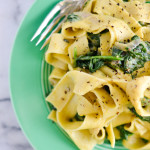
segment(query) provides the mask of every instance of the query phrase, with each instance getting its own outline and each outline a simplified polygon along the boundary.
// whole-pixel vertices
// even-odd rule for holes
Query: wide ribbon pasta
[[[70,71],[61,79],[52,92],[47,98],[47,101],[51,102],[55,106],[57,111],[51,113],[50,117],[55,116],[53,120],[57,120],[57,123],[65,130],[70,133],[71,132],[75,133],[76,131],[78,132],[82,130],[89,130],[90,132],[94,129],[98,131],[96,136],[94,131],[92,138],[93,137],[96,141],[103,142],[104,136],[104,132],[103,127],[107,127],[107,132],[110,133],[110,140],[113,147],[115,143],[114,137],[112,141],[111,135],[113,134],[112,129],[113,126],[109,128],[109,123],[114,119],[121,113],[122,113],[125,108],[124,106],[129,104],[128,99],[124,91],[122,90],[110,80],[108,78],[107,80],[101,79],[83,72],[77,71]],[[74,117],[78,114],[85,117],[83,121],[77,121]],[[98,135],[101,130],[103,137],[102,135],[100,139]],[[105,87],[109,88],[110,92],[109,94],[105,89]],[[59,95],[56,93],[59,92]]]
[[[103,144],[107,138],[111,143],[111,147],[115,148],[116,140],[122,140],[123,145],[129,149],[144,150],[150,149],[150,119],[145,120],[140,118],[146,117],[150,118],[150,63],[148,60],[143,66],[143,67],[132,72],[132,74],[126,73],[117,67],[113,68],[113,63],[108,65],[103,65],[98,69],[92,72],[87,69],[86,65],[82,67],[75,67],[76,59],[83,56],[94,56],[90,54],[96,51],[99,56],[113,56],[113,46],[125,52],[129,51],[128,47],[136,48],[141,43],[145,45],[144,41],[150,42],[150,4],[145,0],[131,0],[127,2],[123,0],[88,0],[81,12],[75,12],[68,17],[67,21],[63,23],[62,28],[60,33],[53,33],[51,37],[49,46],[45,56],[46,62],[54,66],[54,68],[49,78],[50,81],[54,88],[46,99],[46,100],[52,104],[54,109],[50,113],[48,117],[60,126],[81,150],[92,150],[96,144]],[[132,36],[138,35],[140,38],[132,42]],[[97,38],[93,37],[94,34]],[[90,66],[91,60],[88,65]],[[92,61],[97,61],[96,59]]]

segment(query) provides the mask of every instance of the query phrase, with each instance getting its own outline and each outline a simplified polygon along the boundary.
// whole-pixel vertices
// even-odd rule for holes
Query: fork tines
[[[42,49],[49,43],[50,39],[50,38],[53,32],[54,33],[59,32],[60,28],[61,30],[61,25],[65,22],[69,14],[74,13],[72,12],[77,11],[81,9],[82,9],[83,5],[85,4],[86,0],[66,0],[59,2],[48,14],[38,29],[34,35],[31,40],[31,42],[38,36],[41,34],[41,35],[37,43],[36,42],[36,46],[44,39],[45,39],[49,32],[51,32],[51,34],[50,34],[41,48]],[[49,26],[48,24],[52,19],[52,21]],[[55,18],[53,17],[58,13],[59,13]],[[44,31],[42,34],[43,29],[44,30]],[[45,31],[44,28],[45,28],[46,28]]]

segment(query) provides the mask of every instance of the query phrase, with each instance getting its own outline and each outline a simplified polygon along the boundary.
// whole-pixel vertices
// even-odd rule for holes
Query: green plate
[[[12,103],[21,127],[29,141],[36,150],[49,150],[47,149],[54,150],[77,150],[77,147],[73,143],[60,129],[56,124],[51,121],[47,119],[49,112],[49,108],[45,101],[45,97],[51,89],[51,85],[48,85],[47,76],[51,72],[51,67],[44,62],[43,63],[44,51],[39,50],[42,44],[35,48],[35,42],[30,42],[31,38],[48,12],[54,7],[59,0],[37,0],[27,14],[23,22],[22,23],[15,40],[11,58],[10,69],[10,86]],[[109,144],[106,143],[101,146],[97,146],[93,149],[111,149]],[[124,149],[119,142],[115,150],[119,150]]]

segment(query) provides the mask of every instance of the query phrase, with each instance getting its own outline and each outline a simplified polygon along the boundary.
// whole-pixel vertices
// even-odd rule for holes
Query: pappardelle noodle
[[[61,33],[55,33],[52,35],[48,49],[45,55],[46,62],[54,66],[53,70],[49,77],[49,79],[54,88],[46,100],[53,105],[53,109],[48,117],[50,119],[57,123],[69,136],[78,147],[81,150],[92,150],[96,144],[103,144],[107,139],[113,149],[116,142],[121,141],[124,146],[129,149],[140,150],[150,150],[150,2],[143,0],[87,0],[83,10],[69,15],[67,20],[62,26]]]

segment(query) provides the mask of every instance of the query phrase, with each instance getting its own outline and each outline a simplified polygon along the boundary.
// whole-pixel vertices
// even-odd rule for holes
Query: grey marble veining
[[[0,150],[33,150],[26,138],[23,134],[17,122],[16,117],[12,108],[9,91],[9,79],[8,81],[9,74],[8,76],[9,70],[9,63],[11,51],[14,39],[19,25],[25,14],[34,1],[35,0],[3,0],[5,1],[0,0],[0,52]]]
[[[13,112],[11,104],[10,99],[5,99],[0,101],[0,134],[0,150],[32,150],[32,148],[24,136],[17,122]]]

